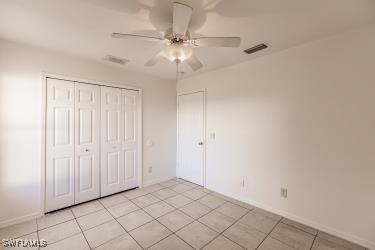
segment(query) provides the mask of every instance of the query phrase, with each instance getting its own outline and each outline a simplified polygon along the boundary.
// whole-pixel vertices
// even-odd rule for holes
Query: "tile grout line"
[[[80,229],[83,236],[90,249],[93,249],[89,243],[84,233],[84,232],[81,227],[76,218],[75,219],[75,220],[77,224]]]
[[[315,237],[314,238],[310,248],[310,250],[312,250],[313,247],[316,239],[317,238],[317,234],[313,236]]]
[[[258,249],[269,236],[270,238],[270,235],[272,232],[276,227],[280,222],[281,224],[281,220],[284,218],[282,216],[273,227],[267,235],[266,233],[266,236],[264,238],[255,249]],[[287,245],[286,243],[285,245]]]
[[[157,244],[168,237],[173,234],[180,239],[190,246],[194,249],[195,249],[195,247],[191,245],[182,238],[177,234],[176,233],[184,228],[185,228],[195,222],[199,223],[212,230],[217,234],[214,238],[201,247],[202,248],[206,246],[213,241],[218,237],[221,235],[226,238],[228,238],[221,234],[234,224],[251,211],[252,210],[247,209],[248,211],[243,215],[236,220],[221,233],[219,233],[203,223],[199,221],[199,219],[212,212],[226,203],[229,202],[232,204],[237,205],[228,201],[227,201],[222,204],[218,206],[215,208],[207,207],[212,210],[209,211],[205,214],[195,219],[178,208],[174,210],[169,212],[170,213],[176,210],[180,211],[187,215],[189,217],[193,219],[193,221],[187,224],[180,228],[175,232],[174,232],[168,228],[166,228],[172,232],[173,233],[151,245],[150,247],[151,247]],[[158,219],[165,215],[162,215],[155,219],[156,220],[164,226]],[[238,243],[234,242],[235,244],[240,246]],[[201,203],[199,203],[205,206],[207,206]],[[215,197],[221,199],[223,198]],[[185,206],[189,204],[191,203],[184,205]],[[193,202],[196,201],[195,199]]]
[[[222,236],[228,239],[232,242],[242,247],[242,246],[232,240],[224,236],[223,233],[236,223],[245,216],[249,213],[250,213],[251,210],[248,211],[243,215],[236,220],[229,226],[220,233],[218,233],[218,235],[201,247],[203,248],[210,244],[212,242],[220,236]],[[215,209],[210,212],[215,211],[217,211],[215,210],[221,206],[221,205],[219,206]],[[203,224],[206,226],[204,223]]]
[[[130,231],[127,231],[117,219],[117,218],[115,218],[106,207],[105,208],[107,211],[118,224],[124,229],[125,233],[127,233],[136,243],[139,246],[143,249],[144,249],[133,237],[130,233]],[[120,237],[121,236],[125,234],[122,234],[118,236],[101,244],[96,247],[98,247],[107,243],[108,242],[109,242],[115,239]],[[135,204],[139,209],[132,212],[134,212],[140,210],[141,208]],[[127,214],[133,213],[131,212]],[[123,217],[121,216],[119,217],[118,218]],[[124,216],[126,215],[122,215]]]

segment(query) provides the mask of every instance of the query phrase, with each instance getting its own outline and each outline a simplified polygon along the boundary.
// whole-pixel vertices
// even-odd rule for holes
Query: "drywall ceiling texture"
[[[374,197],[375,185],[375,132],[375,70],[375,24],[369,27],[344,33],[240,64],[178,81],[178,93],[207,87],[207,134],[216,133],[216,140],[207,139],[207,187],[265,208],[310,225],[364,245],[371,249],[375,249],[375,201]],[[280,198],[280,187],[288,188],[288,199]],[[241,180],[245,178],[245,187],[241,188]]]
[[[110,54],[128,59],[131,61],[121,68],[147,73],[174,80],[175,74],[175,65],[165,59],[153,67],[143,67],[144,63],[166,45],[144,41],[122,40],[111,39],[110,34],[114,32],[132,33],[144,35],[161,36],[172,24],[172,0],[66,0],[62,1],[54,0],[0,0],[0,37],[14,41],[27,43],[54,50],[75,54],[96,60],[102,60],[105,55]],[[288,48],[351,28],[358,27],[374,19],[375,11],[375,1],[370,0],[229,0],[178,0],[194,7],[190,30],[194,37],[205,36],[239,36],[243,39],[240,48],[198,48],[193,50],[205,66],[197,73],[207,71],[229,65]],[[262,42],[267,42],[271,44],[271,48],[256,55],[246,55],[241,51]],[[181,66],[187,77],[193,73],[184,62]]]
[[[98,63],[94,63],[86,60],[0,40],[0,161],[0,226],[7,222],[13,222],[26,216],[40,214],[41,175],[42,153],[42,82],[41,75],[42,71],[81,78],[134,86],[143,88],[143,141],[151,140],[154,144],[151,148],[144,144],[143,155],[144,183],[150,183],[175,176],[175,158],[174,154],[176,141],[176,82],[164,80],[135,73]],[[152,174],[147,171],[149,166],[153,167]]]

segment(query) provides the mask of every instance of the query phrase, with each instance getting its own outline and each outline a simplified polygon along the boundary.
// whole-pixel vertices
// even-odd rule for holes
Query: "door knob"
[[[89,149],[85,149],[85,152],[89,152]]]
[[[198,145],[203,145],[203,142],[199,142]]]

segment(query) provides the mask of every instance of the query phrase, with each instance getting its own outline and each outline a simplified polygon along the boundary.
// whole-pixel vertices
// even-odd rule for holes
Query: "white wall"
[[[207,87],[207,135],[216,132],[216,140],[207,139],[207,187],[220,192],[243,200],[330,232],[375,249],[375,26],[344,33],[230,67],[180,80],[178,84],[178,93]],[[284,199],[280,197],[280,187],[288,187],[288,198]],[[241,188],[240,181],[245,178],[245,188]]]
[[[143,154],[144,172],[144,183],[148,184],[161,179],[175,176],[175,160],[174,156],[176,140],[175,124],[176,120],[176,87],[175,82],[150,77],[137,73],[132,73],[120,68],[43,50],[0,40],[0,164],[0,226],[17,221],[23,217],[32,216],[40,213],[40,199],[42,152],[42,94],[41,71],[81,78],[135,86],[143,88],[143,132],[144,140],[151,139],[154,143],[153,147],[144,146]],[[148,166],[153,166],[152,175],[147,172]]]

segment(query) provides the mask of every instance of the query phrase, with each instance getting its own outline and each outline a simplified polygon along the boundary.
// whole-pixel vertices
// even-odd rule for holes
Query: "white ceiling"
[[[0,0],[0,38],[73,54],[103,62],[103,58],[109,54],[131,60],[127,64],[119,67],[165,78],[171,79],[175,78],[175,64],[164,60],[151,68],[142,65],[165,45],[143,41],[119,40],[111,38],[110,33],[117,32],[161,36],[161,33],[171,26],[172,18],[172,0]],[[360,26],[375,20],[375,1],[371,0],[178,0],[182,2],[188,4],[194,8],[190,31],[195,36],[241,36],[241,48],[195,48],[194,52],[204,65],[197,73],[215,69],[278,51],[342,31]],[[264,41],[272,47],[255,55],[246,55],[241,51]],[[183,64],[184,77],[193,74],[190,68]]]

